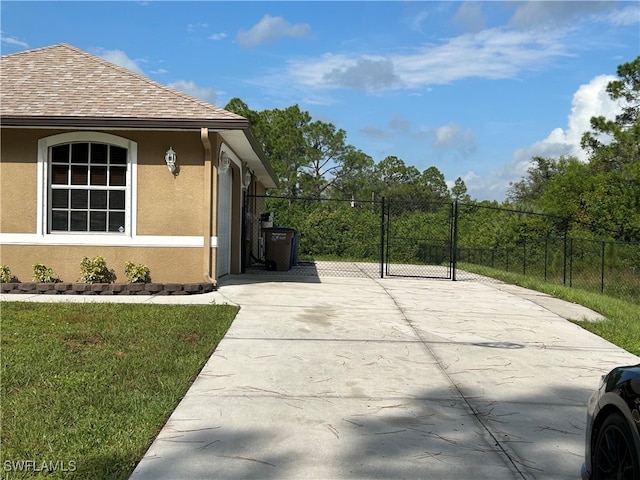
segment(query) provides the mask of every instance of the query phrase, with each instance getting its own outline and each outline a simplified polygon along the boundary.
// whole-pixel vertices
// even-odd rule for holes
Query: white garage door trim
[[[225,172],[219,172],[218,185],[219,190],[218,195],[218,223],[217,256],[217,278],[230,273],[231,257],[231,234],[232,212],[232,169],[228,168]]]

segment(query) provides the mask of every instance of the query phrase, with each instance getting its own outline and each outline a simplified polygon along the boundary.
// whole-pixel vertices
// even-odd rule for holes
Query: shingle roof
[[[3,124],[36,125],[63,125],[83,126],[90,124],[94,126],[107,124],[115,126],[144,127],[193,128],[197,127],[245,129],[250,125],[245,118],[166,86],[67,44],[59,44],[52,46],[2,56],[0,66],[0,114]]]

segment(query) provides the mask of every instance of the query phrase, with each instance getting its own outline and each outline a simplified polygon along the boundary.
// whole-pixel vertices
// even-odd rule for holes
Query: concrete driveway
[[[269,277],[243,275],[227,279],[215,295],[216,301],[239,304],[241,309],[231,328],[130,479],[556,479],[578,479],[583,460],[586,401],[599,384],[600,376],[616,365],[640,363],[639,358],[564,320],[593,316],[593,312],[528,290],[496,283],[410,279]]]

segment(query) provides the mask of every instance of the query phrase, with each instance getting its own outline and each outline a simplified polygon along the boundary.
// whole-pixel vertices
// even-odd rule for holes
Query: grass
[[[573,287],[573,288],[518,274],[465,263],[457,265],[463,270],[491,277],[508,283],[517,285],[551,295],[555,297],[585,306],[601,314],[606,320],[595,322],[574,319],[573,322],[635,355],[640,356],[640,306],[636,303],[608,296],[604,294]]]
[[[44,474],[43,461],[58,468],[46,478],[126,479],[181,399],[233,321],[238,309],[225,305],[203,306],[165,306],[161,305],[42,303],[1,303],[1,384],[0,388],[1,464],[2,478],[28,478]],[[7,462],[34,461],[26,470]]]

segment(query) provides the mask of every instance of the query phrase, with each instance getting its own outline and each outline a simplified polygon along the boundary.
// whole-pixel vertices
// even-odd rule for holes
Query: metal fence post
[[[548,234],[545,240],[545,247],[544,268],[544,280],[547,281],[548,277],[548,263],[549,257],[548,253],[549,245],[549,239]]]
[[[384,263],[385,241],[385,236],[384,232],[385,228],[385,198],[382,196],[380,205],[381,205],[380,230],[380,278],[384,278]]]
[[[459,210],[458,205],[458,200],[455,200],[452,206],[453,212],[453,221],[452,262],[452,281],[456,281],[456,277],[458,248],[458,214]]]
[[[570,252],[569,273],[569,286],[572,287],[573,266],[573,237],[570,237],[569,240]]]
[[[567,256],[568,258],[567,251],[567,232],[565,229],[563,240],[563,285],[566,285],[567,277]]]
[[[604,291],[605,270],[605,243],[606,242],[602,241],[601,256],[601,293],[605,292]]]

